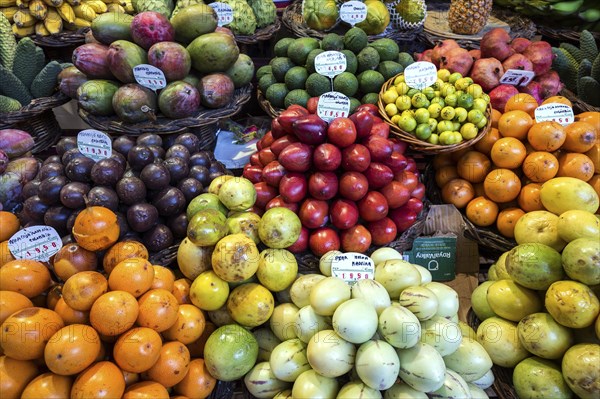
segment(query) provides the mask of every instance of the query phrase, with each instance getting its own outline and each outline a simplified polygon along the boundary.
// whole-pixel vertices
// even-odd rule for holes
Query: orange
[[[562,146],[566,139],[566,135],[565,128],[557,122],[549,121],[535,123],[529,130],[527,136],[527,140],[535,150],[552,152],[557,150]]]
[[[526,212],[530,212],[538,210],[544,210],[540,197],[541,184],[535,183],[529,183],[522,187],[521,191],[518,197],[518,206]]]
[[[151,381],[145,381],[133,384],[127,387],[123,396],[123,399],[169,399],[169,393],[165,387],[158,383]]]
[[[0,393],[2,394],[2,398],[20,398],[23,391],[31,380],[33,380],[39,373],[38,368],[34,361],[28,360],[18,360],[5,356],[0,356]]]
[[[37,399],[41,398],[50,399],[68,398],[72,387],[73,379],[72,377],[60,375],[49,372],[38,376],[29,383],[23,392],[21,399]]]
[[[452,165],[447,165],[440,168],[436,170],[435,174],[435,178],[436,184],[439,188],[443,187],[447,182],[455,178],[459,178],[458,172],[456,166]]]
[[[122,334],[133,326],[137,318],[139,311],[139,305],[135,298],[130,293],[123,291],[110,291],[99,297],[94,303],[90,311],[90,323],[100,334],[110,337]]]
[[[498,122],[501,116],[502,116],[502,112],[501,112],[498,110],[492,108],[492,116],[491,114],[492,120],[491,127],[497,129],[498,127]]]
[[[29,307],[32,307],[33,305],[30,299],[24,295],[17,292],[11,291],[0,291],[0,325],[11,315],[19,310]]]
[[[217,381],[210,374],[203,359],[199,358],[191,361],[189,365],[189,370],[186,376],[174,388],[175,393],[189,397],[204,398],[209,397],[215,387]]]
[[[520,217],[526,213],[522,209],[515,207],[510,207],[500,211],[497,218],[496,225],[500,233],[505,237],[514,238],[514,230],[516,223]]]
[[[455,163],[465,154],[472,150],[468,147],[449,153],[453,162]]]
[[[179,278],[174,283],[174,287],[172,291],[173,294],[176,298],[179,304],[191,304],[191,300],[189,298],[189,292],[191,285],[191,280],[184,278]]]
[[[108,279],[108,285],[111,290],[120,290],[128,292],[137,298],[143,294],[151,288],[154,278],[154,269],[152,265],[147,259],[136,257],[126,259],[117,264],[111,272]]]
[[[513,169],[521,166],[526,156],[526,149],[524,144],[519,140],[513,137],[503,137],[497,141],[492,147],[490,156],[495,165],[501,168]]]
[[[142,374],[142,377],[159,383],[165,387],[169,388],[181,382],[188,372],[191,359],[189,351],[185,345],[178,341],[172,341],[164,344],[161,349],[159,358],[151,368]]]
[[[472,185],[474,189],[474,197],[485,196],[484,184],[483,183],[477,183]]]
[[[200,309],[193,305],[187,304],[179,304],[178,317],[175,323],[168,329],[162,333],[166,339],[175,341],[176,340],[185,344],[190,344],[200,338],[205,327],[206,321],[203,313]]]
[[[129,258],[139,258],[148,259],[149,255],[147,249],[142,243],[135,241],[123,241],[115,244],[105,253],[103,260],[103,268],[106,273],[110,274],[116,265],[122,261]]]
[[[475,196],[473,185],[469,181],[458,178],[450,181],[445,184],[441,191],[443,203],[447,203],[452,204],[460,209],[465,207]]]
[[[46,304],[45,304],[48,309],[55,310],[55,308],[58,303],[58,302],[62,297],[62,286],[60,285],[55,285],[47,291],[46,295]]]
[[[137,324],[143,327],[148,327],[153,329],[158,332],[165,331],[174,324],[178,317],[178,309],[179,305],[172,293],[163,289],[154,289],[147,292],[138,300],[139,306],[139,314],[137,318]]]
[[[84,209],[76,215],[72,231],[73,236],[79,245],[90,251],[95,251],[104,250],[110,248],[119,239],[120,230],[116,214],[109,209],[101,206],[92,206]]]
[[[143,327],[137,327],[131,329],[120,336],[116,342],[113,349],[113,357],[117,365],[124,371],[132,373],[140,373],[149,369],[158,360],[162,346],[162,341],[160,335],[155,331],[149,328]]]
[[[575,122],[565,127],[566,139],[562,147],[564,150],[575,152],[584,153],[590,150],[594,145],[598,139],[598,134],[593,126],[589,123],[579,121],[581,122]]]
[[[51,277],[47,267],[42,263],[37,261],[25,259],[17,259],[9,262],[0,268],[0,290],[5,290],[18,292],[29,298],[35,297],[41,294],[51,286]]]
[[[93,363],[97,357],[101,347],[101,342],[97,332],[90,325],[76,324],[72,324],[57,331],[50,339],[44,350],[44,356],[45,362],[50,371],[60,375],[71,375],[78,374]]]
[[[559,161],[554,155],[548,152],[538,151],[539,152],[534,152],[528,155],[523,163],[522,168],[523,172],[527,178],[533,182],[542,183],[551,179],[557,175],[559,168]]]
[[[452,158],[452,154],[450,153],[440,153],[442,154],[438,154],[433,158],[432,165],[436,171],[437,170],[444,166],[450,166],[454,165],[454,162]]]
[[[483,153],[476,151],[468,151],[459,158],[457,164],[457,172],[460,177],[472,183],[478,183],[483,181],[491,169],[492,165],[490,159]]]
[[[76,310],[85,311],[89,311],[96,300],[108,290],[108,283],[105,276],[95,271],[82,271],[69,277],[63,286],[63,297],[67,305]]]
[[[533,119],[527,112],[520,110],[515,110],[504,113],[500,118],[498,124],[498,130],[503,137],[514,137],[520,140],[524,140],[527,136],[528,131],[533,125]]]
[[[527,155],[531,154],[531,153],[536,151],[533,147],[529,142],[527,142],[525,143],[526,153]]]
[[[89,324],[89,312],[76,310],[68,306],[62,297],[58,299],[58,300],[53,310],[58,313],[64,321],[65,325],[78,324]]]
[[[558,159],[559,164],[557,176],[562,177],[573,177],[585,181],[590,180],[594,174],[594,165],[591,159],[584,154],[578,153],[566,153],[561,155]]]
[[[594,168],[597,173],[600,173],[600,143],[595,143],[593,147],[588,151],[584,154],[586,155],[591,159],[593,164],[594,164]]]
[[[154,271],[154,277],[151,289],[156,289],[160,288],[172,292],[174,288],[175,276],[173,272],[169,269],[163,266],[157,265],[153,265]]]
[[[470,201],[466,208],[466,214],[468,219],[474,224],[482,227],[494,225],[499,211],[498,206],[495,202],[482,196]]]
[[[552,96],[542,101],[542,105],[550,103],[559,103],[569,105],[567,106],[572,107],[572,104],[570,100],[563,96]]]
[[[131,385],[140,381],[140,374],[136,373],[132,373],[122,370],[123,375],[127,387]]]
[[[519,110],[527,112],[533,119],[535,110],[539,106],[535,98],[529,94],[524,93],[520,93],[511,97],[507,102],[505,106],[504,112],[508,112],[514,110]]]
[[[0,243],[0,268],[10,261],[15,260],[14,256],[13,256],[8,247],[8,241],[4,241]]]
[[[70,244],[63,246],[54,257],[53,264],[53,269],[55,273],[62,281],[66,281],[71,276],[81,271],[94,271],[97,269],[98,259],[96,253],[85,249],[76,243],[70,243]]]
[[[519,196],[521,188],[521,182],[518,176],[512,171],[508,169],[496,169],[489,173],[484,182],[484,190],[487,197],[493,201],[501,203],[511,201]]]
[[[125,390],[125,383],[123,375],[120,369],[113,363],[109,361],[102,361],[92,365],[77,376],[73,384],[71,392],[71,399],[108,398],[121,398]]]
[[[10,212],[4,211],[0,211],[0,241],[5,241],[12,237],[20,228],[20,222],[16,215]]]
[[[497,140],[501,138],[501,136],[497,128],[492,127],[486,135],[479,141],[473,146],[474,149],[489,156],[489,154],[493,145]]]

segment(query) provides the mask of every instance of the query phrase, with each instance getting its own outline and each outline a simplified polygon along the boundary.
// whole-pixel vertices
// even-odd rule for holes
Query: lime
[[[437,75],[438,79],[440,79],[444,82],[448,82],[451,72],[447,69],[440,69],[437,71]]]
[[[437,131],[437,127],[438,121],[434,118],[429,118],[428,123],[432,130],[432,132]]]
[[[310,96],[316,97],[321,95],[327,92],[331,91],[331,84],[330,79],[325,76],[321,75],[317,73],[313,73],[309,75],[306,81],[306,89]]]
[[[459,95],[457,101],[457,105],[466,109],[469,110],[473,107],[474,97],[470,94],[466,93],[462,93],[464,94]]]
[[[347,72],[343,72],[334,78],[334,90],[342,93],[349,97],[351,97],[357,93],[359,84],[357,78],[351,73]]]
[[[445,97],[456,92],[456,88],[452,85],[448,83],[446,83],[441,87],[440,92],[441,96]]]
[[[274,53],[276,57],[287,57],[287,51],[290,44],[294,42],[295,38],[291,38],[287,37],[289,38],[283,38],[281,39],[275,44],[274,49]]]
[[[402,115],[397,114],[392,117],[391,118],[391,122],[396,125],[397,125],[399,120],[400,120],[401,116]]]
[[[361,98],[361,102],[364,104],[377,104],[379,99],[379,94],[377,93],[367,93]]]
[[[382,86],[385,82],[384,77],[379,72],[372,70],[367,70],[362,73],[358,76],[359,85],[361,92],[366,93],[379,92]]]
[[[398,85],[398,84],[406,82],[405,81],[405,79],[404,75],[399,75],[401,76],[397,76],[394,81],[394,85]]]
[[[443,120],[439,121],[436,127],[436,131],[439,133],[443,132],[444,131],[452,131],[453,129],[453,125],[452,121],[446,120]]]
[[[478,84],[471,84],[467,89],[467,93],[471,95],[474,99],[480,98],[482,96],[483,92],[483,91],[482,87]]]
[[[413,109],[410,109],[402,111],[401,116],[404,116],[415,119],[415,111]]]
[[[391,117],[397,114],[398,112],[398,110],[395,104],[391,103],[388,103],[385,107],[385,111],[388,116]]]
[[[432,132],[432,130],[428,123],[421,123],[416,127],[415,131],[415,135],[418,139],[422,140],[426,140],[431,136]]]
[[[285,75],[284,79],[286,86],[289,90],[300,89],[304,89],[306,81],[308,77],[308,73],[306,68],[299,66],[295,66],[289,70]]]
[[[488,121],[486,117],[484,116],[479,123],[476,124],[477,128],[481,129],[485,127],[486,126]]]
[[[391,86],[391,88],[385,91],[382,96],[382,101],[386,104],[395,103],[396,100],[399,96],[395,88]]]
[[[414,88],[410,88],[406,94],[410,97],[412,98],[415,94],[420,93],[420,91],[418,89]]]
[[[463,77],[462,76],[460,73],[456,72],[453,72],[448,78],[448,82],[453,85],[454,85],[457,80]]]
[[[468,112],[465,108],[460,107],[456,107],[455,109],[454,107],[455,115],[453,121],[459,122],[460,123],[464,122],[467,118]]]
[[[294,89],[289,92],[286,96],[284,100],[284,105],[286,109],[293,104],[297,104],[306,107],[308,101],[311,97],[306,90],[302,89]]]
[[[423,89],[422,88],[422,93],[426,95],[427,99],[430,100],[434,98],[435,96],[435,89],[432,87],[430,86]]]
[[[457,105],[458,99],[456,95],[457,94],[450,94],[446,96],[445,95],[444,101],[447,106],[449,106],[453,107]]]
[[[461,127],[460,132],[463,138],[466,140],[472,139],[476,137],[478,133],[478,128],[472,123],[466,123]]]
[[[466,78],[462,77],[457,80],[454,85],[458,90],[467,90],[467,89],[470,85],[472,83],[472,79],[470,82],[469,79],[470,78]]]
[[[415,111],[415,118],[419,124],[426,123],[429,121],[430,115],[429,111],[425,108],[420,108],[416,110]]]
[[[487,93],[483,93],[481,97],[482,98],[489,104],[490,102],[490,97]]]
[[[468,112],[467,118],[468,122],[469,122],[473,124],[477,124],[481,121],[484,116],[483,112],[477,109],[473,109]]]
[[[280,108],[284,108],[285,104],[285,98],[289,92],[284,83],[276,83],[267,88],[265,95],[266,95],[266,99],[270,102],[273,107]]]
[[[416,129],[417,124],[416,120],[414,118],[407,116],[401,116],[400,120],[398,122],[398,126],[403,130],[407,132],[411,132]]]
[[[402,111],[410,109],[412,105],[411,102],[411,98],[407,95],[402,95],[397,98],[395,103],[398,109],[398,110]]]
[[[434,97],[431,101],[430,103],[433,104],[438,104],[442,106],[442,107],[446,105],[444,99],[441,97]]]

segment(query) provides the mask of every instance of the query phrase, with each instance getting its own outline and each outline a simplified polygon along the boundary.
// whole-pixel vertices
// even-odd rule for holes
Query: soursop
[[[261,28],[270,25],[274,23],[276,19],[276,6],[272,0],[248,0],[248,3],[252,9],[255,16],[258,28]]]
[[[173,11],[174,5],[172,0],[132,0],[132,5],[137,14],[146,11],[154,11],[162,14],[165,18],[169,19]]]
[[[199,4],[205,4],[203,0],[177,0],[175,7],[171,15],[171,18],[175,16],[181,9],[194,5]]]
[[[252,9],[246,0],[222,0],[220,1],[229,5],[230,5],[233,11],[233,20],[230,24],[226,25],[234,34],[243,35],[252,35],[255,31],[257,27],[257,21]]]
[[[425,21],[427,13],[427,7],[424,0],[397,0],[386,3],[386,5],[390,14],[391,22],[393,27],[399,30],[413,30],[421,27]]]

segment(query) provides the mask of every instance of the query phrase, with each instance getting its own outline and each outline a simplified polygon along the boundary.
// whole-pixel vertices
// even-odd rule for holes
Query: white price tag
[[[166,85],[166,79],[163,72],[160,69],[148,64],[140,64],[133,68],[134,77],[137,83],[141,85],[154,91],[164,88]]]
[[[419,61],[410,65],[404,70],[405,82],[411,88],[415,88],[421,90],[434,84],[437,80],[437,69],[433,63],[423,61]]]
[[[353,26],[365,20],[367,16],[367,5],[359,1],[350,1],[341,5],[339,14],[341,20]]]
[[[225,3],[219,2],[214,2],[208,5],[213,8],[217,14],[218,26],[222,26],[230,24],[233,20],[233,10],[231,6]]]
[[[332,91],[325,93],[319,97],[317,108],[317,115],[322,119],[329,122],[336,118],[343,117],[348,117],[350,109],[350,99],[342,93]]]
[[[16,259],[26,259],[35,260],[43,262],[47,261],[62,248],[62,241],[56,230],[49,226],[31,226],[23,229],[14,234],[8,241],[8,246],[9,250]]]
[[[556,103],[550,103],[541,105],[535,109],[535,116],[536,122],[553,121],[558,123],[564,126],[568,125],[574,122],[574,116],[573,109],[566,104]]]
[[[92,129],[87,129],[78,133],[77,138],[77,145],[80,152],[84,155],[96,161],[107,158],[112,157],[112,142],[110,137],[104,133],[100,131]]]
[[[331,271],[333,277],[341,278],[350,285],[355,284],[358,280],[369,279],[374,279],[375,265],[372,259],[368,256],[363,254],[351,252],[350,252],[335,256],[331,263]]]
[[[500,81],[501,84],[506,84],[516,86],[525,86],[535,77],[535,73],[531,71],[522,70],[514,69],[508,69],[501,78]]]
[[[332,78],[340,74],[346,70],[347,64],[346,55],[338,51],[326,51],[319,54],[315,57],[315,68],[316,72],[322,75]]]

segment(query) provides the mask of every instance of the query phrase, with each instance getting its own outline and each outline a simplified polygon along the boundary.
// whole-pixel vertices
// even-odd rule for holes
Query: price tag
[[[219,2],[214,2],[208,5],[213,8],[217,14],[218,26],[222,26],[230,24],[233,20],[233,10],[231,6],[225,3]]]
[[[437,69],[433,63],[423,61],[419,61],[410,65],[404,70],[405,82],[411,88],[415,88],[421,90],[434,84],[437,80]]]
[[[317,115],[322,119],[329,122],[336,118],[342,117],[346,117],[349,115],[350,105],[350,99],[342,93],[332,91],[332,92],[325,93],[319,97],[317,108]]]
[[[62,241],[56,230],[49,226],[31,226],[23,229],[14,234],[8,241],[8,248],[12,255],[17,259],[27,259],[45,262],[47,261],[62,248]]]
[[[340,74],[346,70],[347,64],[346,55],[338,51],[327,51],[317,55],[315,58],[315,68],[316,72],[322,75],[332,78]]]
[[[333,277],[341,278],[350,285],[354,285],[359,280],[374,278],[375,266],[373,261],[369,256],[362,254],[353,252],[349,252],[334,256],[331,265],[331,271]]]
[[[367,5],[359,1],[350,1],[341,5],[339,13],[341,20],[353,26],[365,20],[367,16]]]
[[[535,73],[531,71],[512,69],[508,69],[501,78],[500,81],[501,84],[506,84],[516,86],[525,86],[535,77]]]
[[[84,155],[96,161],[111,157],[112,153],[112,142],[109,136],[100,131],[92,129],[88,129],[80,132],[77,136],[77,145],[80,152]]]
[[[541,105],[535,109],[535,116],[536,122],[553,121],[558,123],[564,126],[568,125],[574,122],[574,114],[572,108],[565,104],[557,103],[550,103]]]
[[[166,85],[166,79],[163,72],[159,69],[151,65],[147,64],[140,64],[133,68],[134,77],[138,84],[139,84],[154,91],[164,88]]]

